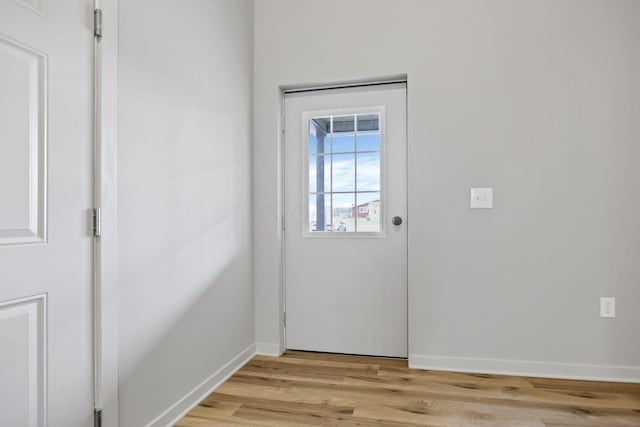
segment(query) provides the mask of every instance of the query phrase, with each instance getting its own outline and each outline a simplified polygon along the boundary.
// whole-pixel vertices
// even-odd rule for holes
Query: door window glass
[[[308,231],[315,233],[330,232],[377,233],[381,231],[382,194],[381,181],[381,113],[356,114],[346,115],[324,115],[310,118],[308,122],[308,160],[305,168],[308,178]]]

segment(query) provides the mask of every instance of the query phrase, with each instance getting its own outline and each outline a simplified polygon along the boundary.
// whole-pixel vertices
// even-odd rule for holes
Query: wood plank
[[[545,427],[541,421],[525,414],[519,415],[512,410],[507,414],[494,412],[490,410],[480,411],[474,411],[467,408],[459,412],[448,411],[444,408],[438,408],[439,402],[433,402],[427,407],[423,407],[419,409],[410,407],[400,408],[381,405],[364,405],[356,408],[354,415],[359,417],[396,422],[414,423],[420,425],[455,427],[479,426],[486,427],[509,427],[514,426]]]
[[[365,427],[456,426],[546,426],[623,427],[640,426],[640,384],[627,384],[587,381],[561,380],[495,375],[413,370],[407,367],[407,360],[289,351],[279,358],[256,356],[176,425],[182,427],[227,426],[291,427],[296,426],[361,426]]]

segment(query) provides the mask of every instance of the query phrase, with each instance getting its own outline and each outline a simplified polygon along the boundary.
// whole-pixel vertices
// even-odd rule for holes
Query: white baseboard
[[[640,367],[632,366],[622,366],[578,364],[498,359],[455,357],[409,354],[409,367],[414,369],[493,374],[581,380],[640,383]]]
[[[284,351],[278,343],[256,343],[256,355],[269,356],[278,357],[282,355]]]
[[[150,427],[171,426],[177,422],[200,402],[255,356],[256,352],[256,345],[252,344],[213,374],[163,413],[146,426]]]

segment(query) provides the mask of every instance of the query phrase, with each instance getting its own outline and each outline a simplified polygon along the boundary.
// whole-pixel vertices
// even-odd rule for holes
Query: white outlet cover
[[[470,193],[470,209],[489,209],[493,208],[493,188],[471,188]]]
[[[603,318],[616,318],[615,307],[615,298],[611,297],[600,297],[600,316]]]

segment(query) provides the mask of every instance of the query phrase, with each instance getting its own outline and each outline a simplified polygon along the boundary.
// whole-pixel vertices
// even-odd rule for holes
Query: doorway
[[[406,83],[286,93],[284,101],[285,132],[284,139],[285,255],[286,345],[288,349],[396,357],[407,357],[407,190]]]

